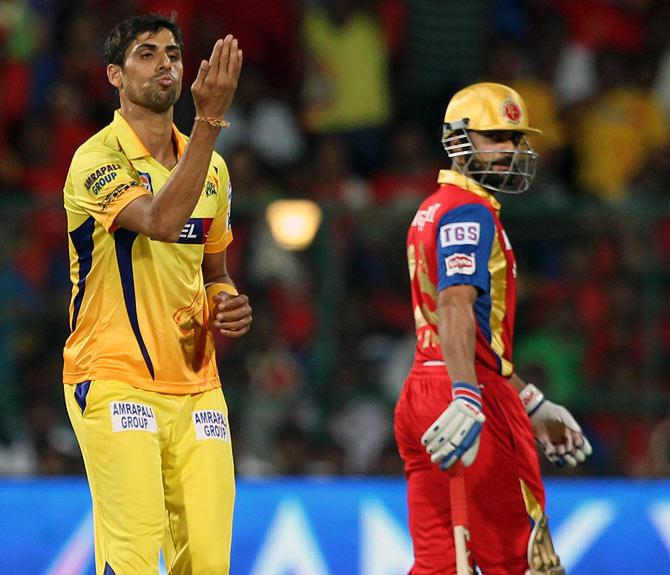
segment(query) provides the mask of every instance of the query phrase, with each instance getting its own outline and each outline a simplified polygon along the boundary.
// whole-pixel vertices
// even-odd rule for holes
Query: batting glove
[[[536,440],[546,456],[555,466],[560,468],[567,464],[573,467],[585,461],[586,457],[592,453],[592,448],[588,440],[582,432],[581,428],[569,411],[564,407],[547,400],[542,392],[532,384],[527,384],[519,395],[532,424]]]
[[[477,385],[473,385],[465,382],[454,382],[452,388],[453,401],[427,430],[422,437],[422,442],[433,463],[439,464],[440,469],[445,470],[452,466],[459,458],[465,466],[471,465],[477,454],[482,426],[485,420],[482,410],[482,402],[481,393]]]

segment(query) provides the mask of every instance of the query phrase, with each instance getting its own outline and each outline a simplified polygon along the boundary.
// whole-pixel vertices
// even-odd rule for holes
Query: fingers
[[[573,438],[569,433],[566,433],[566,442],[556,444],[547,439],[542,439],[538,438],[537,440],[545,455],[557,468],[563,468],[566,464],[571,467],[575,467],[579,464],[584,462],[588,456],[592,454],[592,448],[588,440],[584,435],[580,434]]]
[[[240,295],[234,296],[226,294],[217,294],[213,298],[217,305],[217,310],[221,311],[225,310],[230,311],[248,306],[248,297],[242,294]]]
[[[231,36],[229,34],[224,40],[218,39],[215,43],[212,52],[210,56],[209,62],[212,73],[214,76],[218,75],[221,64],[222,53],[228,50],[229,48]]]
[[[217,303],[216,314],[211,324],[213,331],[227,337],[237,338],[243,335],[249,331],[252,321],[252,309],[248,302],[248,297],[243,294],[233,296],[226,294],[219,294],[213,297]]]
[[[452,453],[440,461],[439,466],[442,471],[449,469],[459,458],[465,466],[471,465],[474,461],[478,452],[481,428],[482,424],[477,422],[470,429],[460,445],[456,446]]]
[[[202,88],[205,79],[210,69],[210,63],[206,60],[202,60],[199,67],[196,78],[192,86],[193,89],[197,90]]]
[[[212,326],[215,331],[222,335],[230,337],[239,337],[249,331],[252,323],[252,319],[251,314],[238,320],[232,321],[221,321],[217,320],[213,322]]]
[[[252,321],[251,309],[249,307],[247,311],[230,314],[218,313],[212,327],[218,330],[235,331],[243,330],[248,331]]]
[[[434,464],[444,457],[460,443],[456,438],[466,434],[468,429],[463,429],[465,421],[465,417],[459,413],[449,424],[446,428],[433,438],[426,446],[427,453],[431,455],[431,460]]]
[[[227,36],[222,54],[220,66],[218,72],[218,81],[222,83],[226,81],[226,79],[231,77],[237,79],[239,73],[235,75],[235,69],[239,67],[238,61],[239,57],[238,40],[231,36]]]
[[[439,446],[447,437],[451,437],[465,419],[464,415],[457,412],[452,409],[444,411],[439,417],[424,434],[422,438],[422,442],[425,447],[427,452],[431,453],[437,450]]]

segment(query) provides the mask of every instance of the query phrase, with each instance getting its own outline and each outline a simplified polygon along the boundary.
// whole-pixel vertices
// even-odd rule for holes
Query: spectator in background
[[[406,122],[396,125],[393,129],[390,141],[389,157],[384,169],[380,170],[371,180],[373,197],[375,205],[399,208],[413,209],[426,192],[434,186],[434,175],[437,169],[437,162],[431,154],[424,134],[417,124]]]
[[[316,135],[339,135],[346,144],[353,169],[360,174],[369,175],[380,167],[384,159],[386,130],[391,119],[391,101],[388,51],[380,24],[375,15],[364,9],[360,0],[326,0],[323,8],[313,5],[306,7],[302,31],[305,53],[305,73],[302,89],[302,116],[307,132]]]
[[[278,173],[290,166],[294,165],[301,159],[305,149],[305,143],[293,111],[284,101],[272,96],[268,89],[264,75],[260,69],[247,66],[241,78],[235,103],[227,115],[231,124],[230,128],[221,132],[217,140],[216,150],[226,156],[233,147],[243,145],[248,146],[258,159]]]
[[[537,305],[542,307],[542,322],[519,339],[515,349],[516,364],[520,372],[527,374],[529,379],[538,385],[559,402],[570,406],[577,405],[584,391],[584,361],[586,353],[586,343],[582,334],[574,328],[578,322],[571,302],[566,296],[553,303],[544,296],[539,289]],[[548,323],[545,318],[552,318]]]
[[[542,136],[529,134],[529,141],[538,154],[538,175],[540,182],[548,177],[555,181],[561,176],[554,171],[559,168],[566,143],[566,134],[560,118],[560,111],[552,88],[553,70],[550,54],[555,52],[555,46],[548,46],[546,39],[537,39],[540,43],[540,54],[533,54],[534,59],[530,56],[528,48],[515,38],[496,36],[488,45],[486,50],[484,77],[488,80],[508,85],[516,90],[525,100],[529,110],[531,122],[542,131]],[[534,62],[538,68],[532,67]],[[539,61],[542,56],[544,61]]]
[[[443,102],[463,84],[476,81],[481,75],[483,42],[488,28],[490,9],[488,0],[448,1],[420,0],[407,0],[407,18],[406,42],[399,76],[396,81],[399,118],[416,122],[429,137],[430,142],[439,141],[440,134],[435,125],[443,115]],[[436,144],[435,156],[441,151]]]
[[[584,192],[607,203],[621,203],[628,198],[636,196],[635,183],[660,151],[667,149],[670,132],[662,110],[649,84],[642,84],[631,74],[640,64],[639,60],[618,52],[602,52],[598,58],[598,92],[592,100],[583,104],[576,114],[572,138],[577,164],[577,182]]]
[[[630,55],[641,54],[645,48],[645,42],[648,36],[648,10],[652,3],[648,0],[638,0],[618,2],[607,0],[552,0],[548,3],[552,13],[552,19],[557,14],[564,20],[568,38],[558,46],[559,53],[554,87],[561,107],[574,105],[590,98],[598,92],[598,84],[597,57],[602,51],[613,51]],[[546,18],[546,8],[544,2],[537,4],[542,17]]]
[[[303,3],[295,0],[244,0],[187,0],[194,3],[193,22],[196,38],[199,42],[193,49],[200,58],[204,56],[208,48],[219,35],[230,33],[234,34],[245,48],[245,66],[250,65],[261,73],[269,91],[283,100],[295,105],[297,98],[296,87],[300,85],[301,69],[303,56],[300,44],[300,36],[297,32],[300,28],[303,9]],[[161,0],[150,0],[157,3]]]
[[[345,140],[341,136],[327,135],[318,139],[313,146],[313,153],[311,162],[312,172],[309,196],[319,203],[336,209],[344,207],[344,212],[356,212],[371,204],[371,191],[367,179],[359,176],[353,171],[352,164],[351,149],[347,147]]]
[[[0,4],[0,76],[2,80],[2,90],[0,90],[0,184],[15,186],[20,178],[19,158],[13,155],[8,139],[9,129],[25,115],[30,105],[31,86],[33,82],[33,61],[39,40],[37,25],[37,16],[27,0],[10,0]]]

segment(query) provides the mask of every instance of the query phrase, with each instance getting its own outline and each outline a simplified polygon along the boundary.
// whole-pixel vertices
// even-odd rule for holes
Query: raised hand
[[[191,88],[197,116],[205,118],[223,119],[224,115],[231,105],[237,86],[242,64],[243,53],[238,47],[238,41],[231,34],[224,39],[218,39],[214,46],[209,60],[202,60],[195,80]]]

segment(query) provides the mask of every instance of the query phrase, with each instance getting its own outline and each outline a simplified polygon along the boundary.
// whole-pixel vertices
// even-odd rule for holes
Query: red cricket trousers
[[[477,458],[471,466],[464,468],[471,539],[470,547],[477,564],[485,575],[524,575],[528,569],[527,547],[531,529],[531,521],[522,490],[523,484],[543,510],[545,497],[531,425],[515,390],[499,374],[477,369],[478,384],[482,387],[484,422]],[[453,528],[451,521],[448,474],[433,464],[421,443],[421,436],[451,402],[451,383],[444,366],[415,366],[408,376],[395,409],[395,433],[400,454],[404,462],[408,489],[409,526],[414,548],[415,560],[411,575],[453,575],[455,571]]]

